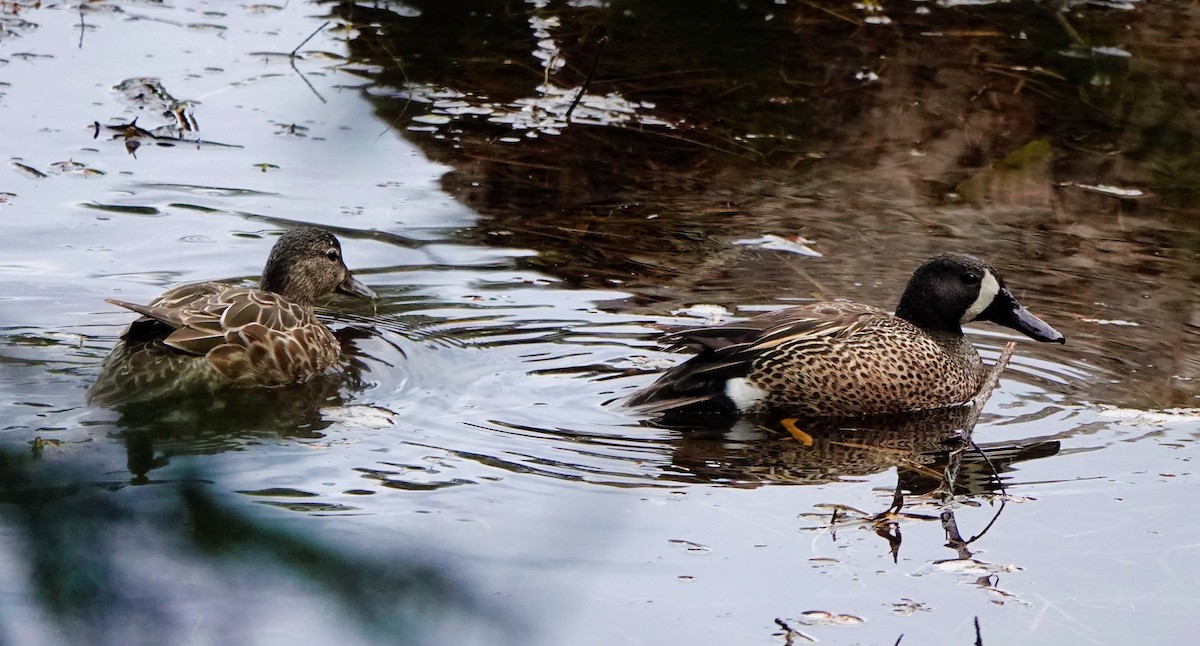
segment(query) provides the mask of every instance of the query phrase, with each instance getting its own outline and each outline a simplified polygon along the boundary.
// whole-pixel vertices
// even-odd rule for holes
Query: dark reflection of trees
[[[307,599],[335,607],[349,629],[366,643],[433,644],[453,634],[493,634],[501,644],[512,638],[514,628],[506,617],[474,597],[450,571],[416,553],[392,553],[387,560],[348,555],[319,540],[268,524],[218,500],[201,484],[203,473],[194,473],[173,495],[159,496],[149,508],[100,485],[105,477],[79,464],[44,464],[6,449],[0,452],[0,527],[3,531],[0,559],[9,564],[4,593],[34,600],[33,605],[9,604],[0,609],[0,642],[20,634],[28,639],[43,628],[55,643],[126,645],[189,642],[208,631],[220,635],[219,643],[247,643],[256,630],[281,618],[258,615],[278,603],[279,583],[290,580],[303,589]],[[202,582],[200,595],[188,582]]]
[[[938,203],[962,182],[987,168],[975,189],[993,202],[1116,210],[1117,202],[1071,188],[1055,189],[1059,183],[1158,184],[1159,194],[1181,200],[1199,194],[1191,144],[1200,134],[1200,118],[1194,108],[1200,85],[1178,54],[1200,40],[1200,32],[1187,7],[1157,5],[1122,11],[1077,6],[1064,15],[1054,3],[1009,3],[963,7],[885,6],[890,25],[864,25],[865,13],[836,3],[642,2],[616,0],[598,8],[552,3],[540,10],[523,1],[413,0],[401,4],[330,2],[332,15],[360,28],[348,43],[353,61],[378,66],[365,73],[376,85],[435,84],[502,102],[530,96],[545,79],[563,87],[578,87],[587,75],[602,36],[608,39],[589,91],[654,103],[654,113],[686,124],[679,129],[571,125],[560,134],[509,146],[495,143],[508,129],[474,117],[455,120],[456,137],[412,136],[429,156],[457,168],[445,181],[466,203],[499,220],[486,230],[520,230],[568,262],[590,245],[640,249],[640,242],[615,236],[648,214],[681,210],[702,211],[744,203],[778,182],[806,197],[827,199],[883,190],[890,203]],[[537,48],[529,17],[558,18],[552,34],[567,65],[549,76],[532,54]],[[429,107],[382,95],[373,97],[386,120],[401,129]],[[530,216],[570,218],[573,235],[527,222]],[[1031,155],[1027,144],[1045,140],[1049,154]],[[1124,47],[1131,56],[1105,54],[1105,48]],[[670,232],[670,216],[653,227]],[[878,81],[863,81],[861,72],[878,75]]]
[[[407,134],[429,157],[454,167],[443,179],[446,190],[487,217],[462,235],[479,244],[526,247],[539,253],[521,262],[574,286],[620,288],[633,294],[619,306],[661,312],[694,302],[747,303],[780,297],[853,297],[886,306],[895,293],[873,291],[883,276],[949,247],[986,253],[1019,270],[1008,280],[1059,305],[1063,318],[1132,318],[1131,312],[1156,311],[1156,320],[1140,329],[1065,325],[1078,356],[1104,357],[1120,375],[1135,367],[1147,382],[1134,389],[1093,383],[1087,399],[1161,406],[1185,406],[1195,395],[1196,348],[1191,301],[1197,279],[1184,232],[1195,230],[1195,220],[1158,207],[1168,204],[1195,210],[1200,184],[1195,144],[1200,138],[1200,80],[1189,57],[1200,42],[1200,21],[1188,3],[1142,3],[1130,12],[1084,4],[1026,2],[950,7],[925,2],[886,5],[890,25],[869,25],[862,10],[831,2],[607,2],[601,9],[551,2],[541,9],[522,1],[412,0],[405,2],[327,2],[331,17],[354,25],[347,71],[366,77],[380,118],[402,132],[431,107],[389,93],[407,83],[437,85],[502,102],[531,97],[546,79],[562,88],[578,87],[586,78],[602,38],[608,38],[588,92],[654,103],[653,113],[682,127],[572,125],[534,139],[478,116],[456,118],[439,132]],[[826,260],[792,262],[729,242],[765,233],[798,234],[817,240]],[[562,22],[552,33],[566,66],[548,77],[536,57],[530,17],[554,17]],[[1142,189],[1152,196],[1137,201],[1102,195],[1089,188],[1097,184]],[[1131,275],[1143,280],[1139,288],[1125,289]],[[963,201],[998,209],[959,208]],[[519,144],[497,141],[516,134]]]

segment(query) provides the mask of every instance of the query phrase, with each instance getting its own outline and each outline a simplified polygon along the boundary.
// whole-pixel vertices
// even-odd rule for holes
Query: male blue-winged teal
[[[986,374],[978,353],[964,335],[960,325],[973,321],[988,321],[1012,328],[1038,341],[1065,343],[1065,337],[1028,311],[1015,299],[996,270],[987,262],[965,254],[949,253],[930,258],[913,273],[893,315],[864,304],[833,302],[794,307],[727,324],[681,331],[664,337],[671,346],[698,349],[699,354],[667,371],[655,383],[630,397],[628,404],[650,413],[685,413],[698,412],[759,413],[774,410],[796,415],[831,416],[860,416],[930,409],[961,404],[977,394]]]
[[[375,293],[353,277],[343,261],[340,243],[333,234],[313,227],[298,227],[283,234],[273,246],[263,271],[260,289],[236,287],[218,282],[189,283],[169,290],[145,306],[112,299],[107,301],[143,315],[124,331],[121,341],[105,361],[99,379],[89,392],[89,400],[101,402],[120,401],[202,385],[279,386],[306,382],[334,366],[340,355],[340,345],[332,333],[314,314],[314,302],[334,292],[374,299]]]

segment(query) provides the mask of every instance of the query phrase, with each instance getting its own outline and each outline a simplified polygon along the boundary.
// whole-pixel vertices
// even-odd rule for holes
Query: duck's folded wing
[[[852,334],[866,318],[882,314],[877,308],[853,303],[823,303],[772,312],[741,321],[715,326],[686,329],[665,336],[662,341],[676,348],[689,348],[700,351],[697,355],[665,372],[655,383],[633,395],[627,403],[650,413],[662,412],[709,403],[716,404],[723,400],[726,381],[749,374],[755,361],[783,344],[828,343],[831,339]]]
[[[252,324],[257,324],[267,329],[286,332],[316,324],[311,310],[291,302],[276,294],[256,289],[236,288],[220,283],[209,282],[184,285],[168,291],[147,306],[113,299],[108,302],[141,314],[143,318],[131,325],[130,332],[140,332],[147,326],[165,325],[170,329],[159,333],[166,345],[191,354],[204,355],[217,346],[228,343],[237,343],[238,331]]]
[[[771,344],[786,338],[801,335],[821,335],[834,334],[852,326],[865,315],[883,314],[878,308],[851,302],[829,302],[795,307],[759,315],[745,320],[710,326],[687,328],[671,331],[660,340],[673,349],[690,348],[696,350],[719,350],[729,346],[748,344],[754,345]]]
[[[141,314],[142,318],[134,322],[124,336],[128,338],[142,334],[160,336],[166,334],[162,341],[167,345],[191,354],[202,355],[223,342],[222,315],[229,305],[225,297],[230,291],[237,291],[224,284],[209,282],[184,285],[167,291],[148,305],[143,305],[112,299],[106,301]],[[152,332],[153,326],[166,325],[170,332]]]
[[[255,345],[240,332],[249,329],[281,332],[291,336],[298,329],[318,324],[309,309],[291,302],[277,294],[255,289],[228,288],[202,301],[193,303],[184,316],[184,325],[167,337],[165,343],[185,351],[204,354],[223,344],[247,346]]]

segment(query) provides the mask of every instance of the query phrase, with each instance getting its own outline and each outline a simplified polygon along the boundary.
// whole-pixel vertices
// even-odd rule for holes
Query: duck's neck
[[[946,314],[941,303],[935,301],[933,297],[922,290],[914,289],[910,285],[901,297],[895,311],[897,317],[905,320],[926,331],[952,337],[961,337],[963,333],[959,319],[951,314]]]
[[[313,291],[308,281],[298,280],[294,274],[280,269],[268,263],[263,273],[260,285],[261,289],[272,292],[281,296],[293,303],[307,307],[312,307],[315,302],[317,295]]]

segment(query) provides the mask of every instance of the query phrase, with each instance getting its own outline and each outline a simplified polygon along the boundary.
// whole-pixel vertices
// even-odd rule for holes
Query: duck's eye
[[[971,285],[978,285],[981,281],[981,276],[977,274],[973,273],[967,273],[962,276],[962,280],[964,284]]]
[[[339,260],[339,254],[337,250],[331,250],[327,251],[325,255],[330,260],[335,262]]]

